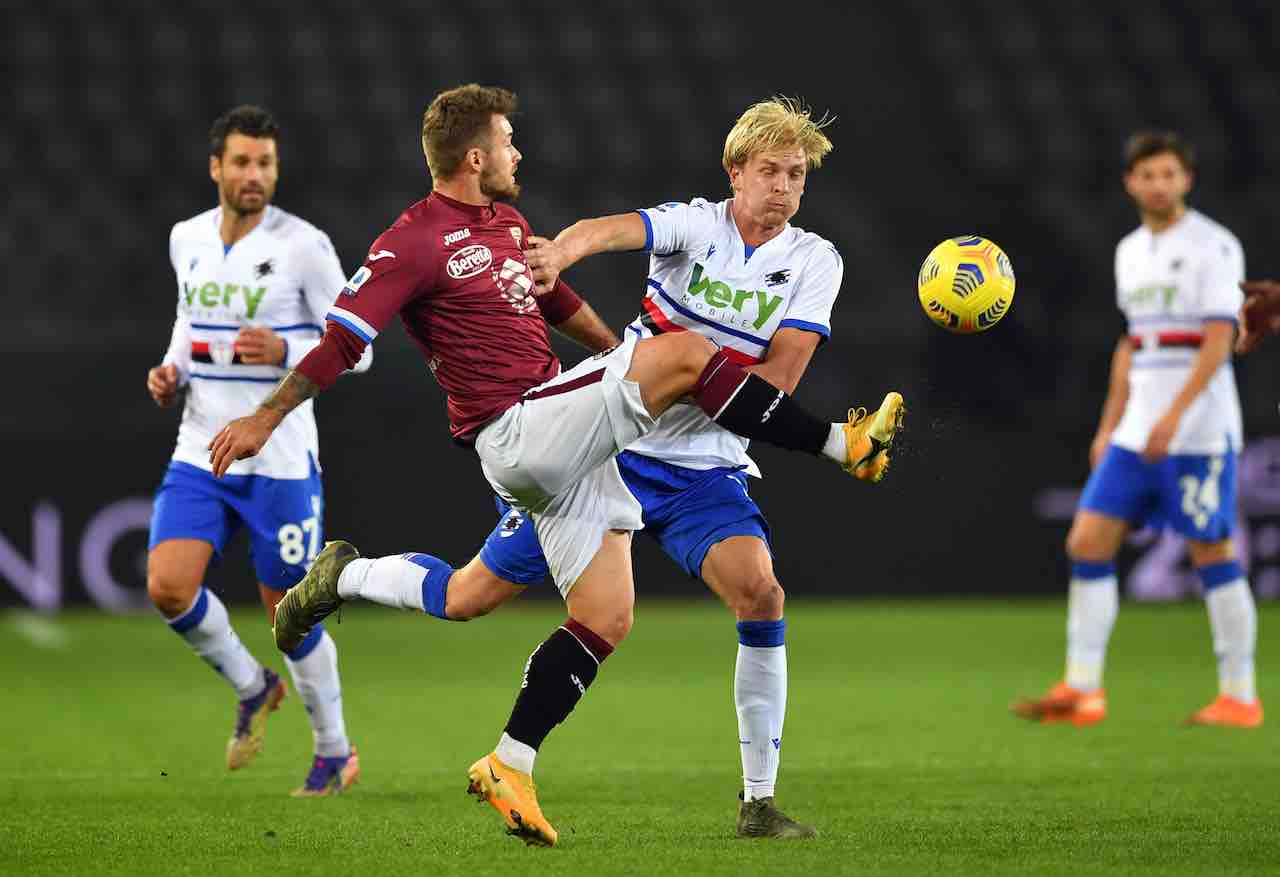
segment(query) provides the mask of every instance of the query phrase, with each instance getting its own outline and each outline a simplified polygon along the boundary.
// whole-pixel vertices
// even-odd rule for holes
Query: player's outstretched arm
[[[253,414],[233,421],[223,428],[209,444],[210,460],[215,478],[221,478],[233,462],[256,455],[266,443],[275,429],[288,413],[305,401],[319,394],[321,387],[297,370],[291,370]]]
[[[648,240],[645,222],[638,212],[621,214],[581,220],[559,233],[553,241],[539,236],[530,237],[526,257],[538,292],[550,290],[561,272],[586,257],[600,253],[644,249]]]

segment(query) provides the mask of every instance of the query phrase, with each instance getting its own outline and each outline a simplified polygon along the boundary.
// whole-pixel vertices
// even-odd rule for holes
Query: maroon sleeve
[[[558,278],[556,283],[550,292],[538,297],[537,302],[540,310],[546,322],[551,325],[560,325],[572,317],[581,308],[583,301],[572,288],[562,278]]]
[[[342,372],[354,366],[365,348],[400,309],[429,285],[433,277],[434,248],[423,244],[421,228],[411,223],[395,225],[375,240],[365,261],[340,292],[326,316],[326,330],[321,342],[297,365],[300,372],[322,388],[328,388]]]
[[[367,345],[364,340],[341,324],[331,320],[326,322],[326,330],[321,342],[306,355],[296,367],[298,371],[322,389],[328,389],[343,372],[355,366]]]

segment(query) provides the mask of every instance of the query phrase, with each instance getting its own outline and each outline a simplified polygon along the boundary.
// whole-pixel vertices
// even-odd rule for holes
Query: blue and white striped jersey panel
[[[732,214],[732,198],[716,203],[696,198],[690,202],[673,202],[638,211],[646,226],[646,243],[652,253],[641,314],[628,330],[642,335],[674,331],[697,331],[719,344],[733,361],[745,366],[764,361],[776,332],[786,327],[816,333],[822,341],[829,337],[832,309],[842,281],[843,265],[837,250],[825,239],[788,224],[779,235],[757,248],[745,245]],[[712,423],[696,406],[680,405],[663,416],[654,431],[629,449],[693,468],[745,465],[758,475],[746,452],[746,442]]]
[[[1125,316],[1135,349],[1129,374],[1129,396],[1125,412],[1112,438],[1115,444],[1138,453],[1145,447],[1151,428],[1166,413],[1185,384],[1199,353],[1203,332],[1212,322],[1235,321],[1244,297],[1238,285],[1245,275],[1244,252],[1238,240],[1229,230],[1200,213],[1190,209],[1182,219],[1158,234],[1143,226],[1126,235],[1117,246],[1115,260],[1117,304]],[[1230,448],[1238,451],[1242,443],[1242,418],[1234,374],[1228,358],[1183,417],[1169,452],[1180,454],[1222,454]]]
[[[209,470],[207,444],[228,421],[251,413],[290,369],[320,342],[325,315],[346,279],[328,236],[309,223],[271,205],[259,225],[227,251],[218,232],[222,213],[216,208],[175,225],[170,235],[170,254],[177,281],[177,310],[173,334],[164,362],[176,364],[189,384],[174,459]],[[258,456],[232,465],[231,474],[254,474],[277,478],[307,478],[310,473],[308,455],[319,456],[312,402],[307,402],[285,420]],[[286,361],[281,365],[251,365],[238,361],[232,346],[238,330],[245,326],[270,327],[287,342]]]

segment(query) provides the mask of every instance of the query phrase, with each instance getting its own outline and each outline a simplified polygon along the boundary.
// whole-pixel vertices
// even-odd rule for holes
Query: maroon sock
[[[722,351],[717,351],[705,367],[694,388],[693,396],[708,417],[730,431],[749,439],[758,439],[782,448],[820,454],[830,432],[830,422],[819,420],[800,407],[785,393],[758,376],[747,372],[729,360]]]
[[[528,661],[521,689],[508,722],[504,730],[512,738],[537,750],[553,728],[567,718],[596,676],[599,666],[614,650],[607,642],[578,621],[570,619],[534,650]]]

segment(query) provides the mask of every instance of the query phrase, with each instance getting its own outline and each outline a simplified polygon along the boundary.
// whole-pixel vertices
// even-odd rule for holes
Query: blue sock
[[[320,642],[325,633],[324,623],[318,623],[295,649],[286,653],[287,657],[293,661],[301,661],[313,652]]]
[[[736,624],[740,644],[752,647],[775,647],[784,645],[786,624],[785,619],[780,619],[775,621],[741,621]]]
[[[1113,577],[1116,573],[1115,561],[1103,562],[1071,561],[1071,578],[1075,580],[1088,581]]]
[[[1232,582],[1245,578],[1244,572],[1238,561],[1234,559],[1197,568],[1204,592],[1207,593]]]
[[[454,568],[446,562],[433,556],[421,553],[404,554],[404,559],[423,568],[428,571],[421,581],[422,604],[424,612],[442,619],[448,620],[445,610],[447,590]]]

